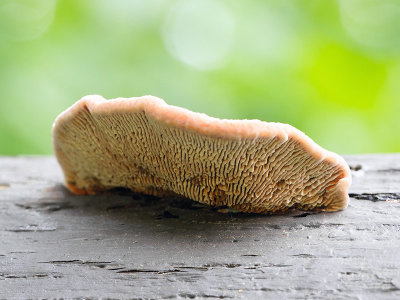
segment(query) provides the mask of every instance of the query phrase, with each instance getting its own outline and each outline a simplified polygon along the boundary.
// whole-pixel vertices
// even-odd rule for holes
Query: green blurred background
[[[325,1],[315,0],[281,1],[249,0],[245,1],[181,0],[0,0],[0,155],[52,153],[51,138],[51,125],[58,114],[83,96],[89,94],[100,94],[107,98],[139,96],[149,94],[161,97],[168,103],[222,118],[255,118],[267,121],[290,123],[330,150],[342,153],[400,152],[400,0],[361,0]]]

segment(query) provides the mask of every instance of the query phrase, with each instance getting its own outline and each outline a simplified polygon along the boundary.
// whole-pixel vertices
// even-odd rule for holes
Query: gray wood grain
[[[193,298],[217,298],[322,299],[400,299],[400,154],[380,155],[350,156],[346,157],[353,170],[354,182],[350,191],[352,198],[349,207],[342,212],[311,214],[297,211],[285,216],[264,216],[224,213],[181,198],[159,199],[119,190],[98,196],[73,196],[63,187],[61,171],[53,157],[34,157],[0,158],[0,298],[153,298],[170,299]]]

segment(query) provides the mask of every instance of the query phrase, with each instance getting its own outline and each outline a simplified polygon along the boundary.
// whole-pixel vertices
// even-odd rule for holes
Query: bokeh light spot
[[[19,41],[31,40],[39,37],[46,31],[53,21],[56,2],[55,0],[2,0],[0,3],[0,35],[10,40]]]
[[[172,7],[170,12],[166,19],[163,30],[163,36],[166,47],[170,54],[181,61],[191,66],[201,70],[215,69],[221,67],[226,63],[229,52],[232,46],[234,35],[234,21],[233,16],[227,7],[222,3],[217,1],[207,0],[198,1],[194,0],[185,0],[177,3],[177,5]]]
[[[344,27],[351,36],[360,43],[389,52],[400,51],[400,1],[396,0],[340,0],[340,6],[341,20]]]
[[[263,2],[253,7],[246,7],[246,13],[240,16],[237,26],[237,37],[235,45],[241,60],[245,63],[251,61],[256,61],[258,64],[266,62],[270,64],[288,64],[293,63],[293,58],[299,57],[300,46],[298,36],[299,34],[298,29],[295,25],[297,21],[297,15],[293,13],[293,9],[279,9]]]

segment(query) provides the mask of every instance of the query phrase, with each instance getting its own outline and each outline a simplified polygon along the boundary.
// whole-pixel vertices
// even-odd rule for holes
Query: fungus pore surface
[[[55,153],[64,173],[66,185],[74,194],[92,194],[118,187],[128,188],[134,191],[159,196],[178,194],[199,202],[214,206],[227,206],[243,212],[270,213],[284,212],[292,208],[307,210],[318,210],[333,211],[346,208],[348,200],[348,188],[351,182],[350,170],[343,158],[320,147],[302,132],[287,124],[262,122],[258,120],[222,120],[174,106],[167,105],[163,100],[152,96],[106,100],[100,96],[86,96],[58,116],[53,127],[53,141]]]

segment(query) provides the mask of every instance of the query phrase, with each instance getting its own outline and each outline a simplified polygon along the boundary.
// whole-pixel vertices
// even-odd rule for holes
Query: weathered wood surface
[[[400,299],[400,154],[382,155],[350,156],[346,157],[353,170],[352,198],[349,207],[342,212],[313,214],[297,212],[284,216],[263,216],[223,213],[184,199],[159,199],[118,191],[99,196],[75,196],[64,190],[60,168],[53,157],[36,157],[0,158],[0,298],[140,298],[249,298],[264,297],[286,299],[298,298],[319,299]]]

